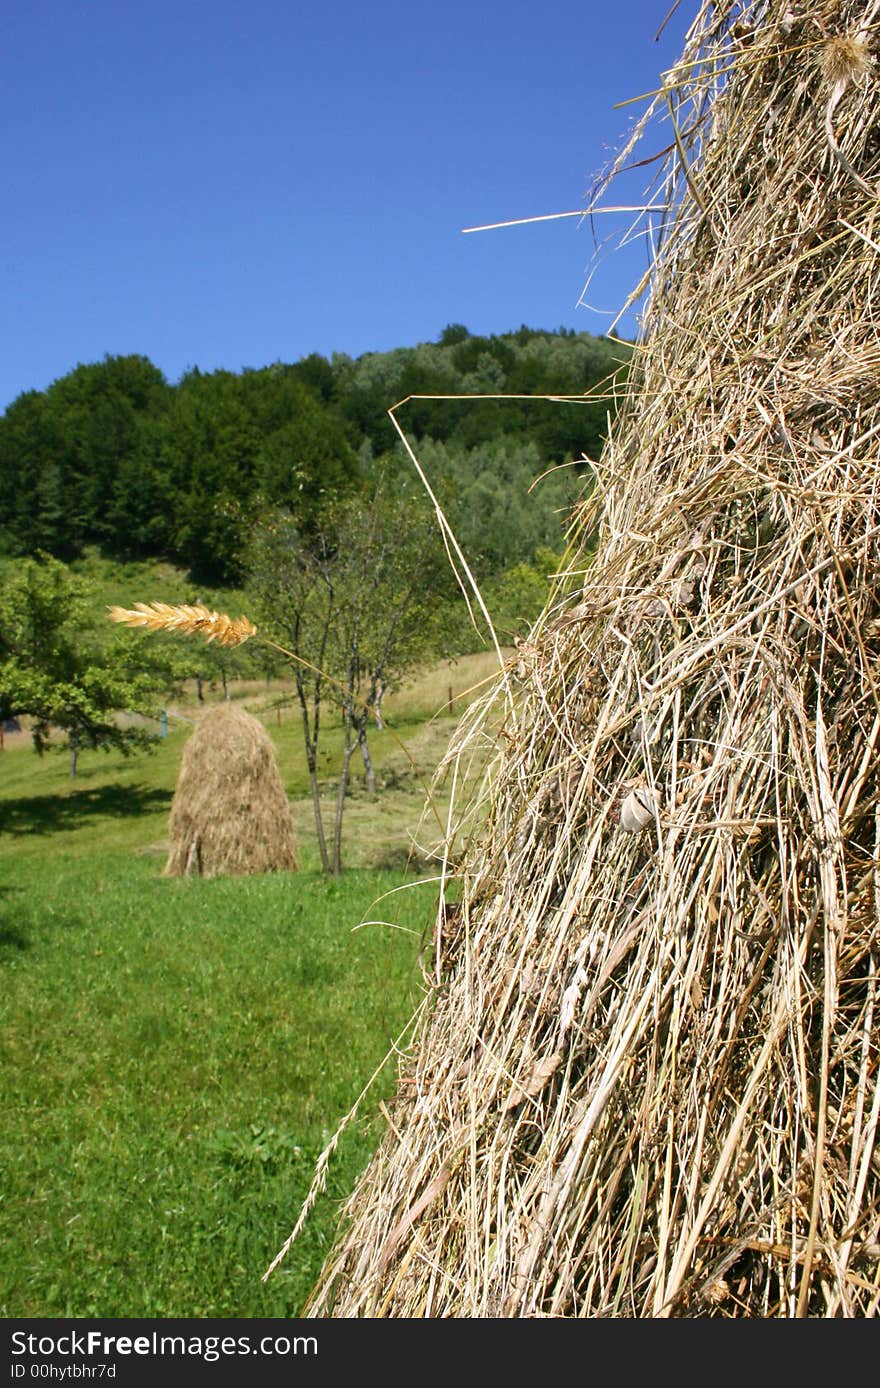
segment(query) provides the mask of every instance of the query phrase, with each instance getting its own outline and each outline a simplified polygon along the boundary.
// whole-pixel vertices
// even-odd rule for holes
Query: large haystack
[[[705,4],[662,99],[671,154],[657,200],[671,209],[656,228],[651,302],[628,395],[597,468],[596,512],[583,511],[581,535],[599,518],[602,533],[594,565],[569,557],[581,576],[575,597],[555,596],[481,718],[463,731],[457,757],[468,755],[499,710],[505,731],[486,791],[486,826],[460,869],[461,901],[438,919],[432,978],[381,1146],[354,1193],[309,1309],[314,1316],[867,1317],[880,1308],[880,997],[880,339],[880,5],[848,0],[729,2]]]
[[[231,702],[224,702],[206,713],[185,745],[170,816],[170,852],[163,874],[167,876],[191,875],[214,876],[297,870],[298,862],[290,809],[279,774],[271,741],[261,722]]]

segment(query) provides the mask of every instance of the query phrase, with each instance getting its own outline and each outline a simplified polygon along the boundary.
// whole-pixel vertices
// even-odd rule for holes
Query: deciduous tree
[[[169,678],[161,656],[138,652],[130,640],[99,648],[94,639],[94,610],[89,601],[87,585],[59,561],[43,555],[8,568],[0,579],[0,719],[27,716],[36,750],[42,753],[54,729],[65,733],[71,753],[71,775],[75,774],[77,753],[85,746],[129,752],[150,745],[155,736],[141,727],[122,727],[116,717],[118,710],[156,716],[160,691]]]
[[[311,785],[319,850],[325,873],[336,875],[340,871],[342,827],[352,756],[359,749],[363,758],[368,788],[375,794],[376,781],[368,746],[369,723],[377,712],[383,692],[438,647],[438,614],[450,579],[440,538],[426,498],[390,481],[387,464],[379,468],[369,492],[338,504],[319,531],[306,536],[288,514],[276,511],[263,516],[254,530],[249,578],[262,628],[274,633],[294,655],[294,674]],[[318,754],[325,703],[339,707],[343,725],[343,747],[331,843],[324,824],[318,784]]]

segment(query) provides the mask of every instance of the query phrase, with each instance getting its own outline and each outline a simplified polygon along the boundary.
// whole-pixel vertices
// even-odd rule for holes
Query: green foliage
[[[172,551],[198,578],[214,582],[239,578],[251,514],[262,505],[290,507],[303,529],[313,529],[329,500],[350,489],[356,477],[356,460],[343,423],[290,368],[279,366],[241,374],[191,372],[181,380],[167,423],[168,452],[172,478],[176,479]]]
[[[0,573],[0,718],[29,716],[35,748],[41,752],[53,727],[66,731],[72,747],[115,748],[126,751],[149,744],[151,736],[138,727],[120,728],[114,716],[117,710],[151,715],[156,712],[157,693],[169,683],[169,669],[158,655],[144,657],[131,639],[100,651],[93,642],[94,616],[90,608],[88,586],[59,561],[43,555],[39,560],[30,559]]]
[[[515,565],[493,580],[486,595],[487,604],[499,641],[510,644],[516,638],[524,638],[544,607],[549,593],[550,580],[558,565],[559,557],[543,550],[532,563],[522,563]]]
[[[43,392],[29,392],[15,400],[0,421],[0,542],[9,554],[29,554],[41,549],[67,560],[80,556],[90,544],[118,557],[166,556],[188,568],[197,580],[234,580],[238,573],[242,546],[242,511],[258,493],[272,503],[294,505],[303,524],[313,523],[328,496],[346,488],[357,470],[346,426],[303,377],[315,379],[315,371],[273,366],[258,372],[187,373],[175,388],[143,357],[107,357],[102,363],[79,367]]]
[[[240,582],[251,516],[263,507],[285,508],[306,535],[326,526],[326,515],[342,498],[358,493],[371,458],[398,451],[400,442],[387,411],[406,397],[585,394],[626,368],[627,346],[584,334],[540,332],[526,327],[500,336],[472,336],[462,324],[450,324],[435,342],[360,357],[308,355],[299,362],[241,371],[189,372],[173,387],[144,356],[107,356],[102,362],[78,366],[43,392],[29,391],[14,401],[0,420],[0,553],[26,555],[42,550],[69,562],[96,545],[106,555],[129,559],[162,557],[188,570],[196,583]],[[573,462],[579,473],[599,448],[607,425],[605,403],[559,403],[538,399],[412,399],[398,412],[402,426],[419,447],[428,440],[443,449],[450,480],[466,492],[463,478],[491,473],[502,493],[508,485],[505,457],[530,455],[528,465],[532,478],[556,463]],[[470,509],[474,552],[495,572],[516,561],[509,552],[493,553],[498,507],[487,480],[489,506]],[[558,543],[544,532],[555,502],[545,489],[527,508],[541,515],[540,536],[523,536],[520,557],[539,543]]]
[[[564,533],[573,505],[589,483],[573,468],[560,468],[545,474],[537,444],[528,440],[496,440],[467,451],[447,444],[424,440],[418,453],[430,482],[441,491],[445,512],[475,574],[480,580],[503,572],[522,562],[528,563],[537,549],[544,546],[558,553],[563,547]]]
[[[469,336],[469,332],[465,325],[457,323],[450,323],[442,331],[438,340],[441,346],[454,346],[459,343],[464,342]]]
[[[558,575],[563,556],[546,546],[539,546],[528,560],[515,563],[501,572],[491,576],[480,588],[496,636],[501,646],[510,646],[524,639],[548,603],[557,601],[579,584],[577,576],[567,577]],[[446,617],[451,645],[458,652],[473,651],[490,644],[490,635],[482,613],[476,610],[473,622],[460,607],[447,610]]]

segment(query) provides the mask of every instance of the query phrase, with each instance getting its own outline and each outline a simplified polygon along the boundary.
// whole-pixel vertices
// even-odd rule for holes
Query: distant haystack
[[[268,733],[257,719],[229,702],[208,711],[186,744],[170,816],[171,847],[164,876],[214,876],[297,870],[298,861],[291,815]]]

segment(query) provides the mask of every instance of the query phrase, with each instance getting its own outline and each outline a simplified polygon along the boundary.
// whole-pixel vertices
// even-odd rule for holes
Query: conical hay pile
[[[381,1145],[346,1207],[337,1242],[307,1309],[314,1316],[466,1317],[871,1316],[880,1307],[880,1002],[876,980],[880,963],[880,468],[880,98],[877,3],[706,5],[660,100],[674,126],[659,200],[672,210],[655,233],[651,303],[628,394],[598,466],[599,554],[581,569],[577,596],[556,595],[478,721],[462,729],[455,757],[466,758],[502,719],[499,751],[486,782],[484,828],[459,871],[461,901],[437,919],[433,974]]]
[[[263,725],[254,717],[228,701],[206,712],[184,747],[181,766],[170,815],[170,850],[164,876],[201,875],[206,877],[297,870],[298,861],[290,809],[279,774],[271,741]]]

